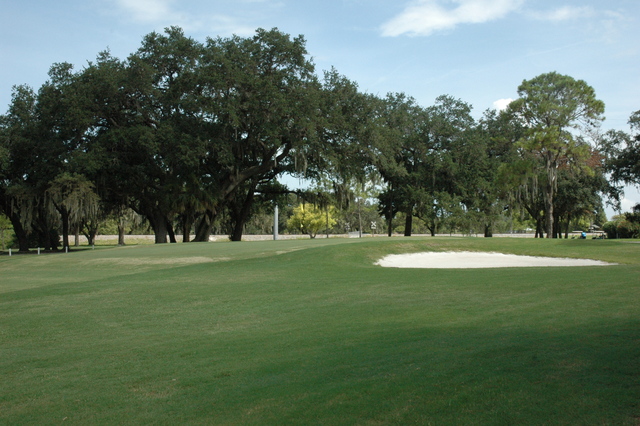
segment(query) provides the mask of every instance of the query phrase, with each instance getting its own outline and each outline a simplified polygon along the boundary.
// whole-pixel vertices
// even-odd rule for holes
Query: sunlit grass
[[[638,378],[640,371],[640,245],[616,241],[453,238],[373,238],[172,245],[99,248],[58,255],[0,257],[0,424],[34,423],[285,424],[636,424],[640,414]],[[620,263],[609,267],[442,270],[385,269],[372,264],[387,253],[469,250],[596,259]]]

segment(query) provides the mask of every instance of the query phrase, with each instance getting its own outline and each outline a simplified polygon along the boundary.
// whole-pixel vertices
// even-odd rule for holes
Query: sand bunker
[[[389,255],[379,260],[376,264],[384,267],[407,268],[429,268],[433,269],[484,268],[525,267],[570,266],[605,266],[613,264],[600,261],[585,259],[522,256],[498,253],[474,252],[426,252],[419,253],[396,255]]]

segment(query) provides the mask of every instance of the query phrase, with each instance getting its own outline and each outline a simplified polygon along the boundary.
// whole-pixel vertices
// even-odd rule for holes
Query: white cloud
[[[126,15],[128,19],[137,23],[167,26],[172,25],[178,25],[186,31],[203,31],[208,33],[212,31],[216,34],[222,36],[235,34],[242,36],[249,36],[255,32],[255,27],[241,23],[242,20],[229,15],[219,14],[212,14],[196,15],[180,9],[181,4],[173,0],[114,0],[120,11]],[[245,2],[260,3],[265,0],[244,0]]]
[[[210,17],[206,25],[203,25],[203,30],[213,30],[216,34],[221,36],[226,35],[234,35],[246,37],[255,34],[255,28],[249,25],[240,24],[237,19],[229,16],[221,15],[215,15],[217,16]]]
[[[171,6],[171,0],[117,0],[117,4],[132,20],[140,22],[150,22],[148,23],[167,21],[165,20],[175,19],[176,15]]]
[[[513,102],[513,98],[506,98],[504,99],[499,99],[493,102],[493,104],[494,108],[500,111],[501,111],[505,110],[510,103]]]
[[[530,12],[531,16],[536,19],[550,21],[555,21],[557,22],[595,16],[595,11],[590,7],[580,7],[564,6],[551,11],[539,12]]]
[[[404,34],[420,36],[427,36],[437,31],[452,29],[461,24],[489,22],[503,17],[519,8],[524,0],[451,0],[447,1],[439,0],[419,0],[410,5],[401,13],[386,23],[381,27],[383,36],[398,36]],[[455,7],[445,7],[447,6],[453,3]]]
[[[633,211],[633,207],[638,204],[640,204],[640,199],[637,198],[638,194],[636,190],[636,196],[635,198],[627,198],[627,196],[623,196],[621,199],[621,211],[624,212],[629,212]],[[628,194],[629,197],[633,197],[634,194],[630,191],[626,190],[631,194]]]
[[[599,26],[594,29],[606,42],[613,44],[624,45],[620,41],[627,38],[630,30],[630,27],[634,25],[634,19],[632,15],[628,15],[618,12],[610,10],[600,14],[601,18]],[[629,51],[633,51],[632,55],[637,55],[637,43]]]

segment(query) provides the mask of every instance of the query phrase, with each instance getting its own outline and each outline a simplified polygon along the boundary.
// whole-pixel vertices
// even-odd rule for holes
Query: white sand
[[[522,256],[498,253],[474,252],[427,252],[397,255],[389,255],[379,260],[376,264],[384,267],[409,268],[454,269],[461,268],[488,268],[566,266],[605,266],[613,264],[600,261],[585,259]]]

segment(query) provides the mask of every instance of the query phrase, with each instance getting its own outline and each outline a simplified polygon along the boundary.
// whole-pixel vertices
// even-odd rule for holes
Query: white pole
[[[9,248],[9,256],[12,256],[12,250],[13,249]]]
[[[279,215],[278,211],[278,207],[276,204],[274,211],[274,219],[273,234],[273,238],[274,240],[278,240],[278,215]]]
[[[37,250],[37,254],[40,255],[40,247],[38,247]]]

